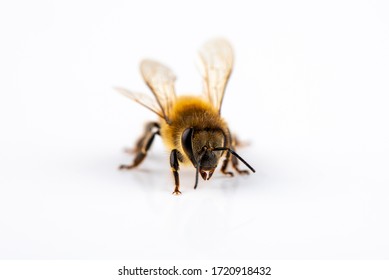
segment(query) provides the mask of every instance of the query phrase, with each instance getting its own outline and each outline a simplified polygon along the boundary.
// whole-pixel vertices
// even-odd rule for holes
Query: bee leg
[[[238,173],[242,175],[245,174],[249,174],[249,171],[247,170],[243,170],[239,169],[238,164],[238,160],[236,156],[232,155],[231,159],[233,167]],[[235,150],[237,146],[244,146],[241,141],[239,141],[236,135],[233,135],[231,140],[231,147],[234,151]]]
[[[244,175],[249,174],[249,171],[247,170],[243,170],[239,169],[238,164],[238,159],[233,155],[231,160],[232,162],[233,167],[239,174]]]
[[[142,150],[145,144],[151,133],[153,133],[153,129],[156,128],[158,133],[156,134],[159,134],[160,125],[156,122],[150,122],[145,125],[145,127],[144,134],[138,139],[135,145],[135,148],[129,148],[125,149],[125,152],[132,153],[137,153]]]
[[[228,164],[231,158],[231,153],[229,152],[227,152],[226,157],[223,162],[221,169],[221,171],[222,173],[231,177],[235,176],[234,175],[232,172],[226,171],[226,170],[228,166]]]
[[[154,122],[149,122],[146,126],[144,134],[137,142],[134,150],[132,151],[136,153],[136,155],[132,164],[130,165],[121,165],[120,164],[119,169],[131,169],[137,166],[143,161],[147,154],[147,153],[151,146],[155,137],[155,135],[160,134],[160,130],[159,132],[160,127],[158,123]],[[153,131],[156,127],[158,129],[154,131]]]
[[[179,168],[179,160],[182,161],[182,156],[178,150],[177,149],[173,149],[171,152],[170,157],[170,161],[171,169],[173,173],[175,182],[175,188],[172,194],[176,195],[180,195],[181,193],[179,189],[180,186],[179,181],[179,176],[178,172]]]

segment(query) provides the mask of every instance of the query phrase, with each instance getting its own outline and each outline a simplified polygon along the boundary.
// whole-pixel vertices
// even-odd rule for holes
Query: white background
[[[389,257],[388,224],[389,202],[389,111],[389,34],[388,5],[386,1],[331,1],[65,1],[5,1],[0,4],[0,134],[0,258],[7,259],[245,259],[385,259]],[[166,151],[158,138],[145,162],[138,170],[123,173],[116,170],[119,164],[131,162],[132,157],[122,152],[124,147],[131,147],[143,129],[143,122],[156,119],[152,113],[113,91],[113,85],[149,93],[138,72],[138,62],[145,57],[157,59],[170,66],[178,75],[177,90],[184,93],[201,91],[201,80],[194,64],[197,50],[207,39],[223,36],[233,44],[236,55],[235,69],[228,86],[222,112],[234,132],[252,144],[238,151],[258,172],[247,177],[225,178],[219,173],[193,191],[194,169],[181,170],[182,197],[172,196],[173,182]]]

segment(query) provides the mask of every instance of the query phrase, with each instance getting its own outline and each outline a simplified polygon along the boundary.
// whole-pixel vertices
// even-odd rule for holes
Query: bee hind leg
[[[146,125],[145,131],[142,137],[137,140],[134,150],[130,150],[135,153],[136,153],[136,155],[134,159],[132,164],[128,165],[121,165],[120,164],[119,169],[131,169],[136,167],[144,160],[147,155],[147,153],[151,146],[155,137],[155,135],[160,134],[160,127],[158,123],[154,122],[151,122]]]

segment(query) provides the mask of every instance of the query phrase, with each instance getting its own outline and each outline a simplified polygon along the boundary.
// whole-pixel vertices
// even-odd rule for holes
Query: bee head
[[[226,141],[226,137],[222,130],[218,129],[210,129],[206,130],[202,129],[187,128],[183,133],[181,137],[181,143],[183,150],[194,166],[198,171],[204,180],[209,180],[218,164],[219,160],[224,152],[220,150],[213,150],[217,147],[224,147]]]

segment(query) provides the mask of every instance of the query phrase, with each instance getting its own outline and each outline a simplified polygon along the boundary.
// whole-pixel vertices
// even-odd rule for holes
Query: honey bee
[[[235,148],[237,144],[236,138],[232,136],[226,122],[221,116],[221,107],[227,83],[231,74],[233,66],[233,51],[231,46],[225,39],[214,39],[204,44],[198,53],[201,63],[204,91],[201,96],[177,96],[174,85],[176,78],[173,72],[167,67],[158,62],[151,60],[143,60],[140,65],[140,70],[144,80],[154,95],[155,99],[143,94],[126,90],[122,88],[115,88],[121,93],[147,108],[159,116],[159,121],[147,123],[144,134],[140,137],[135,146],[135,157],[131,165],[120,165],[119,169],[131,169],[137,167],[146,157],[156,135],[160,135],[165,145],[170,151],[170,164],[175,183],[173,194],[180,195],[179,168],[180,164],[188,165],[192,164],[196,170],[196,174],[194,188],[197,189],[199,173],[204,180],[210,180],[221,158],[224,157],[221,169],[222,173],[229,176],[235,175],[226,169],[231,160],[233,168],[240,174],[249,174],[248,170],[241,170],[238,166],[238,160],[245,164],[251,171],[256,172],[245,160],[236,153]]]

